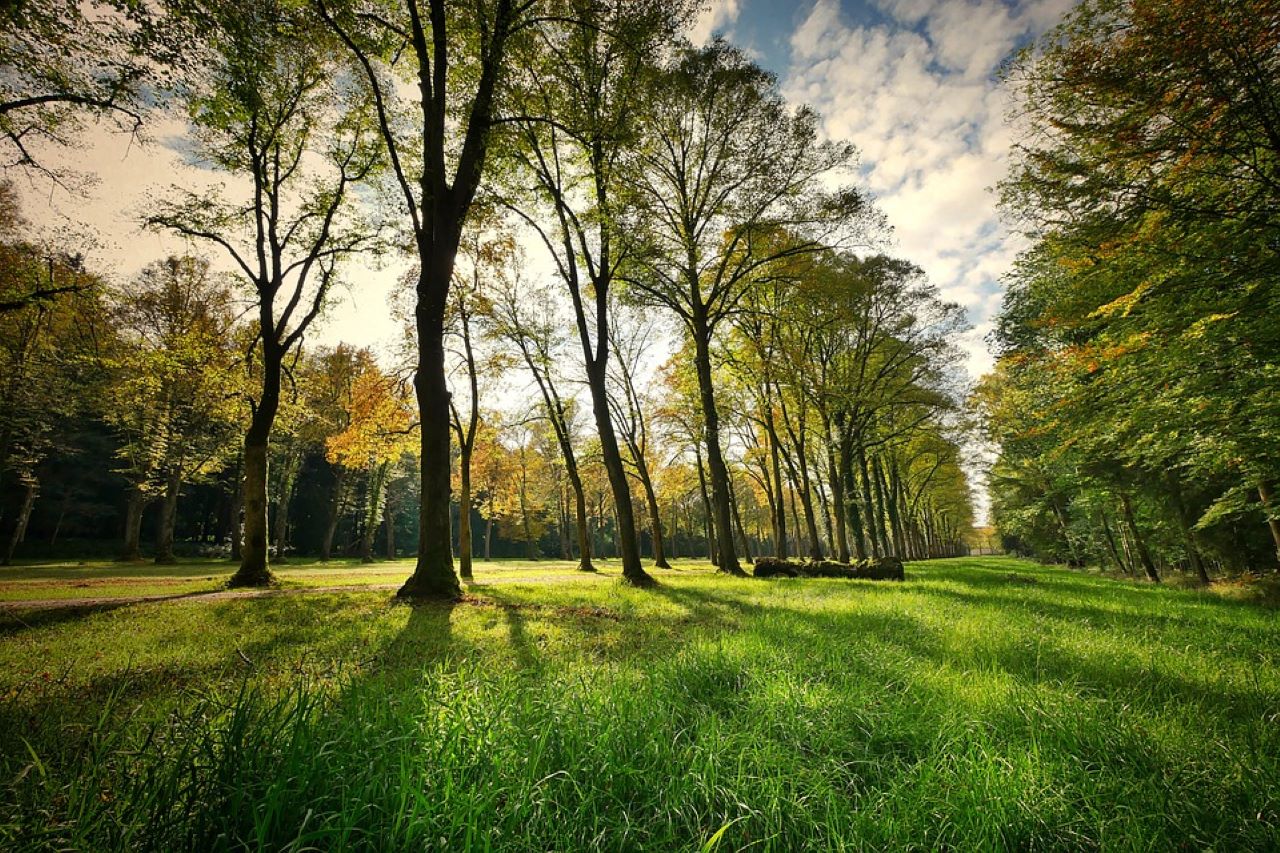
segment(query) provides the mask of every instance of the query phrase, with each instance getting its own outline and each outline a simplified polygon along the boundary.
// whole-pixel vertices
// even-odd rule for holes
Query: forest
[[[883,218],[848,179],[857,152],[820,138],[817,115],[785,104],[773,78],[724,41],[697,49],[677,39],[695,8],[662,3],[573,6],[562,20],[542,21],[536,9],[495,7],[494,33],[513,29],[510,45],[455,60],[456,75],[502,76],[501,99],[443,79],[415,105],[391,81],[406,61],[392,22],[345,21],[337,9],[279,6],[264,31],[256,6],[170,13],[141,44],[114,45],[119,75],[147,73],[188,32],[202,47],[160,68],[172,77],[166,109],[187,112],[190,152],[229,181],[214,195],[179,187],[148,209],[143,226],[188,237],[191,253],[153,262],[129,281],[113,282],[52,242],[27,241],[12,180],[6,185],[3,427],[0,445],[7,558],[83,550],[124,560],[222,554],[241,561],[235,584],[267,584],[270,557],[417,554],[410,594],[456,593],[452,554],[466,578],[473,553],[573,558],[590,571],[593,553],[622,558],[628,580],[647,584],[641,556],[664,568],[668,554],[708,557],[728,574],[756,554],[837,559],[958,555],[973,514],[962,458],[967,426],[953,335],[966,321],[912,263],[884,254]],[[355,256],[394,253],[412,260],[395,305],[407,335],[398,352],[377,354],[356,344],[309,348],[304,339],[338,287]],[[37,106],[10,140],[16,169],[48,170],[23,144],[30,133],[62,133],[77,103]],[[92,78],[102,57],[80,56],[46,72]],[[106,114],[141,110],[142,89],[100,102]],[[427,137],[433,114],[451,120],[469,108],[457,134]],[[432,68],[435,47],[413,46],[420,75]]]
[[[750,28],[780,25],[751,0],[20,0],[0,6],[0,848],[18,850],[1274,849],[1280,847],[1280,320],[1280,4],[1273,0],[812,0],[792,7],[791,62],[811,24],[867,37],[832,53],[897,67],[923,49],[922,71],[1005,105],[997,185],[986,188],[1009,262],[985,284],[1000,300],[989,318],[909,239],[895,195],[874,189],[882,146],[862,151],[800,93]],[[960,11],[994,50],[991,68],[954,70],[944,27]],[[123,147],[151,180],[141,206],[124,203],[123,170],[99,153],[104,140]],[[107,212],[100,229],[52,212],[55,204]],[[396,331],[388,340],[359,325],[370,309]],[[831,70],[831,88],[875,87]],[[1018,27],[1004,42],[978,21]]]

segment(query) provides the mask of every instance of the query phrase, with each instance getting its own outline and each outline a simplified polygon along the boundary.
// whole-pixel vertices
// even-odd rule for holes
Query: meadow
[[[8,568],[0,578],[0,843],[4,849],[754,849],[1275,849],[1280,843],[1280,626],[1275,609],[1214,592],[1125,582],[993,556],[908,564],[903,583],[800,579],[728,579],[704,563],[681,561],[647,592],[620,585],[614,563],[598,576],[574,574],[570,563],[481,563],[462,603],[409,607],[390,598],[408,563],[285,566],[280,593],[256,597],[216,597],[230,564],[209,562],[172,567],[48,564]],[[119,599],[89,607],[32,607],[30,601],[89,597]],[[136,595],[173,595],[171,600],[128,603]]]

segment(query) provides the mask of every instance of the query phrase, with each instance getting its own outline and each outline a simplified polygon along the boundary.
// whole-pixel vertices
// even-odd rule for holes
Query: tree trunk
[[[492,514],[486,520],[486,527],[484,541],[484,557],[486,562],[491,561],[491,549],[493,526]]]
[[[389,462],[382,462],[370,474],[370,480],[365,522],[362,532],[360,549],[362,563],[373,563],[373,540],[378,527],[382,501],[382,495],[386,474],[389,468]]]
[[[275,506],[275,538],[276,558],[277,562],[286,562],[289,505],[290,505],[296,476],[297,466],[300,461],[290,453],[283,462],[277,498]]]
[[[729,489],[729,476],[720,445],[718,412],[716,406],[709,351],[710,333],[705,318],[694,315],[695,365],[698,380],[700,400],[703,412],[708,473],[710,478],[714,513],[713,518],[719,559],[718,571],[737,576],[747,576],[739,564],[734,548]]]
[[[347,474],[346,468],[335,464],[334,469],[334,481],[327,511],[326,525],[321,547],[321,561],[326,562],[331,558],[333,543],[340,519],[343,496]]]
[[[472,564],[473,550],[471,515],[471,448],[465,446],[461,447],[460,462],[459,523],[459,570],[461,578],[467,580],[473,579],[473,568]]]
[[[243,538],[242,523],[243,501],[244,492],[243,485],[243,461],[242,454],[238,454],[235,471],[231,483],[229,514],[229,544],[230,558],[237,562],[241,559]]]
[[[780,443],[775,424],[771,404],[767,404],[765,415],[766,434],[770,444],[770,463],[772,478],[776,488],[776,500],[773,510],[772,526],[774,530],[775,554],[780,559],[786,559],[788,555],[786,511],[784,494],[785,490],[781,467]]]
[[[156,564],[171,564],[176,562],[174,551],[174,541],[177,505],[181,489],[181,470],[174,466],[167,472],[166,483],[166,491],[161,503],[161,509],[157,533],[156,554],[154,560]]]
[[[1119,568],[1126,574],[1132,574],[1131,568],[1123,558],[1117,546],[1113,532],[1110,525],[1107,520],[1105,512],[1100,514],[1100,519],[1105,541],[1108,547],[1109,552]]]
[[[853,541],[853,545],[856,556],[860,561],[868,556],[864,538],[863,522],[858,502],[856,474],[854,468],[854,437],[846,422],[842,422],[836,426],[839,438],[838,475],[844,500],[848,531]]]
[[[273,580],[269,570],[268,545],[268,481],[269,437],[278,408],[283,354],[268,334],[263,339],[263,393],[253,413],[244,441],[244,539],[241,564],[229,582],[232,587],[267,586]]]
[[[451,516],[451,480],[449,391],[447,387],[444,342],[444,314],[448,283],[451,277],[457,242],[456,237],[452,240],[452,251],[437,251],[423,264],[418,284],[418,302],[415,312],[419,348],[417,369],[414,380],[419,414],[421,493],[418,554],[415,570],[397,593],[400,597],[455,600],[461,597],[461,587],[453,566]],[[446,232],[451,235],[460,230],[460,223],[451,223]]]
[[[837,462],[837,451],[830,423],[825,421],[828,476],[831,491],[832,511],[835,521],[835,534],[836,560],[847,563],[850,559],[850,552],[845,504],[844,484]]]
[[[139,487],[133,486],[128,490],[124,528],[124,539],[119,561],[136,561],[141,559],[140,546],[140,536],[143,514],[146,504],[145,496]]]
[[[705,471],[703,465],[700,449],[695,444],[695,458],[698,474],[700,493],[704,510],[704,537],[706,542],[709,560],[714,564],[718,565],[717,552],[714,533],[712,529],[712,513],[711,502],[708,494]]]
[[[1132,538],[1141,563],[1148,578],[1154,582],[1160,582],[1160,578],[1148,549],[1138,529],[1130,498],[1127,492],[1121,492],[1120,497],[1124,520]]]
[[[1280,563],[1280,511],[1274,505],[1271,485],[1263,479],[1258,481],[1258,493],[1275,547],[1277,560]]]
[[[1188,559],[1200,582],[1205,585],[1211,584],[1205,563],[1196,542],[1192,527],[1193,523],[1181,487],[1176,478],[1171,476],[1169,482],[1174,512],[1184,544]]]
[[[390,484],[385,487],[387,493],[385,503],[384,516],[386,552],[386,558],[393,561],[396,557],[394,516]]]
[[[29,521],[38,492],[38,482],[32,478],[26,481],[23,500],[3,559],[3,565],[10,565],[18,545],[24,540]]]
[[[585,572],[596,572],[592,559],[592,549],[585,494],[584,488],[579,474],[575,466],[569,475],[570,483],[573,491],[576,520],[577,541],[579,556],[579,563],[578,570]]]
[[[670,569],[671,567],[667,559],[660,511],[652,481],[646,463],[641,455],[636,453],[637,474],[640,480],[645,494],[648,513],[650,520],[650,526],[654,565],[659,568]]]

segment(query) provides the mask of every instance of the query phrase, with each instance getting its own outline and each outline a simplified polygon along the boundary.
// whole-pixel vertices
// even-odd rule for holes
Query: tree
[[[540,394],[544,414],[553,431],[569,484],[573,493],[577,544],[580,571],[594,571],[587,515],[586,496],[575,448],[574,424],[575,400],[561,394],[562,374],[558,366],[569,356],[566,349],[570,342],[562,317],[557,310],[550,290],[543,286],[531,286],[513,272],[499,279],[488,320],[492,336],[516,347]]]
[[[540,0],[499,0],[467,6],[428,0],[425,18],[419,0],[404,0],[388,10],[388,16],[358,14],[356,8],[319,1],[322,17],[350,51],[373,96],[380,139],[396,186],[402,199],[419,265],[414,313],[418,350],[415,379],[421,438],[421,492],[418,557],[414,572],[400,589],[399,596],[457,598],[461,593],[451,551],[451,472],[449,398],[444,345],[448,296],[463,228],[485,172],[490,147],[499,118],[499,104],[513,63],[512,44],[534,23],[532,15]],[[406,121],[399,109],[395,62],[404,55],[412,65],[417,84],[416,121]]]
[[[411,452],[414,442],[412,413],[405,388],[393,377],[374,367],[359,374],[353,381],[347,428],[327,440],[327,457],[330,462],[352,470],[363,470],[366,476],[364,514],[359,554],[364,562],[372,562],[373,541],[384,507],[384,490],[393,465],[405,454]]]
[[[693,7],[680,2],[583,2],[568,0],[559,6],[555,26],[544,28],[546,48],[537,66],[522,80],[521,107],[524,114],[515,150],[523,185],[525,176],[533,178],[532,190],[507,203],[535,232],[551,256],[572,303],[600,447],[616,511],[624,580],[641,587],[655,583],[641,565],[629,484],[610,411],[607,384],[610,343],[609,308],[612,285],[634,247],[632,213],[621,167],[634,148],[650,70]]]
[[[732,540],[730,480],[722,449],[711,358],[712,342],[721,323],[738,309],[747,291],[769,276],[770,267],[787,258],[819,250],[841,232],[857,232],[868,212],[864,201],[854,189],[823,190],[822,182],[850,164],[853,147],[819,141],[816,114],[806,109],[793,111],[777,92],[774,78],[726,43],[718,41],[703,49],[682,49],[671,64],[648,85],[659,95],[642,129],[646,142],[628,172],[642,204],[640,217],[649,245],[626,276],[631,287],[644,298],[672,311],[684,322],[693,343],[705,432],[704,441],[714,503],[720,572],[741,574]]]
[[[105,416],[122,440],[118,453],[128,485],[123,560],[139,558],[139,533],[143,509],[156,495],[162,499],[155,558],[158,563],[172,562],[177,503],[183,484],[221,469],[239,424],[241,363],[232,332],[235,316],[230,290],[212,274],[207,260],[190,256],[172,256],[144,267],[134,282],[119,295],[113,319],[121,339],[109,361],[114,376],[104,394]]]
[[[230,582],[235,586],[266,585],[271,579],[268,564],[268,454],[271,432],[280,404],[282,375],[286,359],[320,313],[343,258],[372,246],[374,236],[353,214],[353,187],[371,176],[380,161],[368,128],[367,103],[338,71],[330,38],[306,13],[279,2],[222,4],[207,14],[212,56],[206,84],[190,98],[192,143],[212,167],[249,184],[246,201],[225,190],[217,196],[180,190],[147,219],[148,224],[221,246],[242,273],[255,298],[261,387],[250,401],[251,419],[243,441],[245,536],[242,563]]]

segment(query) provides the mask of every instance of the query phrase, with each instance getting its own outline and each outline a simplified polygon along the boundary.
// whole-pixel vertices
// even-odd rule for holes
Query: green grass
[[[93,612],[55,610],[0,616],[0,848],[56,848],[697,849],[721,832],[717,849],[1273,849],[1280,846],[1280,628],[1275,611],[1209,593],[1121,583],[1001,557],[910,564],[906,583],[726,579],[689,564],[664,575],[657,591],[632,591],[609,577],[561,577],[567,566],[483,566],[465,604],[411,608],[369,591],[127,605]],[[299,566],[297,584],[329,585]],[[334,571],[352,579],[387,566]]]

